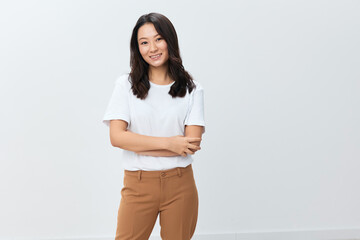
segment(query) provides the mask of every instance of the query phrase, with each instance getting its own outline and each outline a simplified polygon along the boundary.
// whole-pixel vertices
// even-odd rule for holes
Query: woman
[[[131,57],[130,62],[131,72],[120,76],[116,81],[114,90],[105,114],[103,121],[110,129],[110,138],[112,146],[123,149],[124,185],[121,191],[121,199],[117,219],[116,240],[143,240],[149,238],[157,218],[160,213],[161,238],[169,240],[188,240],[193,236],[197,222],[198,212],[198,194],[192,169],[192,155],[199,150],[202,135],[205,131],[203,96],[203,88],[183,67],[178,44],[177,34],[171,22],[164,15],[157,13],[144,14],[139,18],[133,30],[130,45]]]

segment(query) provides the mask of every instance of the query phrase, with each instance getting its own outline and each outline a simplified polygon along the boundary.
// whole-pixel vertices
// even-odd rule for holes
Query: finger
[[[186,157],[187,155],[185,152],[181,154],[183,157]]]
[[[189,150],[195,153],[195,152],[199,150],[197,149],[195,149],[189,148]]]
[[[193,153],[194,155],[194,152],[188,149],[184,151],[187,152],[187,153],[192,155]]]
[[[200,141],[201,141],[201,138],[197,137],[190,137],[192,138],[188,137],[187,139],[189,142]]]
[[[200,150],[202,148],[200,146],[192,144],[189,144],[188,147],[189,148]]]

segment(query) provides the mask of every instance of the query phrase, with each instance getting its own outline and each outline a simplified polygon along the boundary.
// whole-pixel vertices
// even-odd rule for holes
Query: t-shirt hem
[[[189,126],[192,125],[203,126],[204,127],[203,130],[203,135],[205,132],[205,127],[206,129],[205,124],[205,122],[196,122],[194,123],[185,123],[184,126],[189,125]]]
[[[130,121],[129,118],[122,116],[112,116],[110,117],[104,117],[102,121],[105,125],[109,127],[110,125],[110,120],[123,120],[127,122],[129,124]]]

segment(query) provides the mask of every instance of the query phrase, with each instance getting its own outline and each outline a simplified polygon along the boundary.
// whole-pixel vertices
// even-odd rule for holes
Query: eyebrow
[[[139,38],[138,40],[144,39],[148,39],[145,37],[141,37],[143,38]],[[161,34],[156,34],[154,37],[158,36],[159,35]]]

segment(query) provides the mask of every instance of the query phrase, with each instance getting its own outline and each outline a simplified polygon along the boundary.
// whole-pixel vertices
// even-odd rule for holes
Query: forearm
[[[171,151],[167,150],[152,150],[148,151],[144,151],[134,152],[140,155],[150,156],[163,157],[182,156],[181,155]]]
[[[142,151],[134,152],[140,155],[150,156],[163,157],[180,156],[182,156],[181,155],[168,150],[152,150],[148,151]],[[199,150],[189,149],[195,153],[195,152]]]
[[[112,136],[112,144],[114,147],[118,147],[125,150],[137,152],[143,151],[160,150],[167,150],[168,144],[168,138],[166,137],[158,137],[143,135],[131,132],[132,131],[124,131],[122,132],[115,135],[117,136]]]

